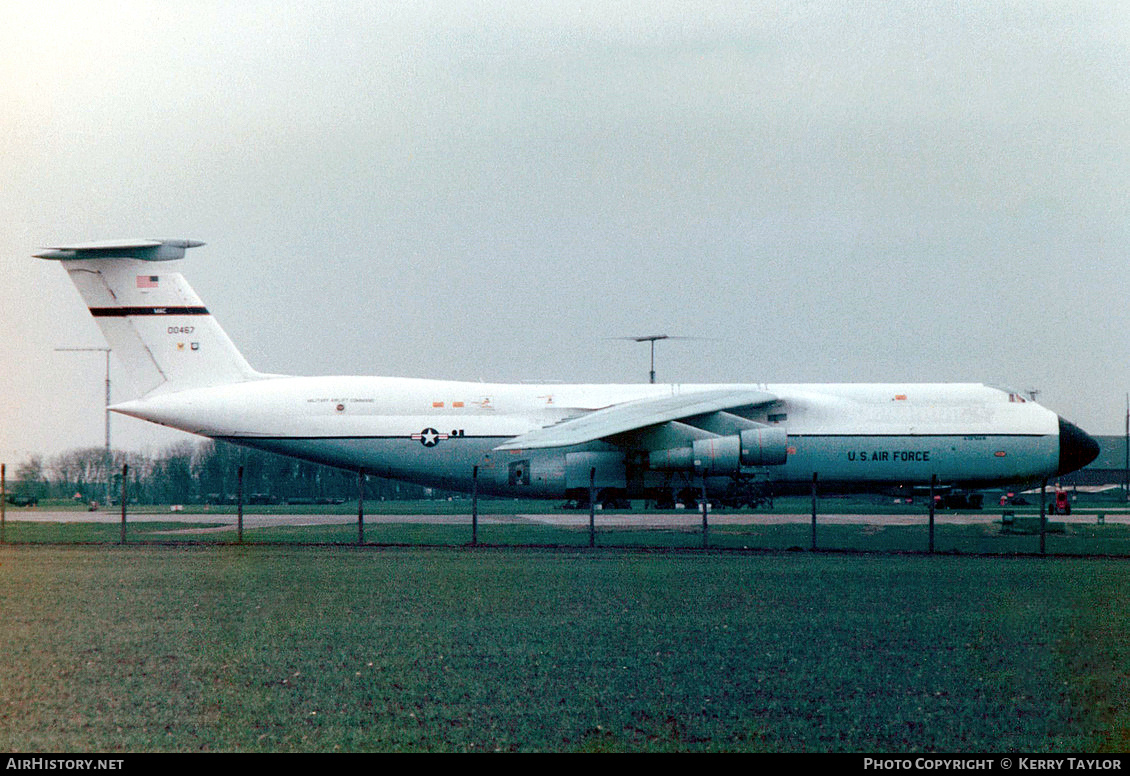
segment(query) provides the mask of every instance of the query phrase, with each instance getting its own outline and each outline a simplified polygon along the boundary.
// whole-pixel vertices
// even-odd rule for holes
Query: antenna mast
[[[669,335],[649,335],[638,337],[632,337],[628,339],[638,342],[649,342],[650,346],[650,359],[649,382],[654,385],[656,376],[655,367],[655,342],[658,340],[665,340],[670,338]]]

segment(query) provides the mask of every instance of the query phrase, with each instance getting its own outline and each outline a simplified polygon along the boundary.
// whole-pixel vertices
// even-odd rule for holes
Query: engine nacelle
[[[738,473],[741,468],[741,443],[738,435],[692,441],[692,446],[694,470],[714,474],[729,474]]]
[[[691,447],[680,447],[653,451],[649,452],[649,468],[662,471],[677,471],[694,469],[694,462],[693,451]]]
[[[787,432],[782,428],[765,426],[740,431],[741,449],[741,460],[743,465],[752,466],[784,465],[787,461]]]
[[[692,441],[691,446],[654,451],[649,454],[649,464],[652,469],[668,471],[681,471],[692,470],[714,474],[734,474],[739,472],[743,466],[772,466],[785,464],[787,460],[787,435],[784,429],[767,426],[742,430],[739,434]]]

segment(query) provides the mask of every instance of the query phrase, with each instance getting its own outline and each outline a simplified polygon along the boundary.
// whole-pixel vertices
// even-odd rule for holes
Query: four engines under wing
[[[742,466],[759,466],[785,463],[787,453],[787,439],[785,430],[748,420],[729,411],[771,404],[779,400],[775,394],[759,390],[723,389],[624,402],[518,436],[495,448],[501,451],[571,447],[597,441],[607,442],[619,447],[647,452],[649,468],[660,470],[697,470],[719,474],[739,471]]]

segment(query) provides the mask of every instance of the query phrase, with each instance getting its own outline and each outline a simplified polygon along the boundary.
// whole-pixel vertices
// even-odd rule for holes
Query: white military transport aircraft
[[[140,396],[112,406],[113,411],[197,434],[347,469],[448,489],[514,496],[557,498],[586,494],[595,486],[604,502],[646,497],[664,502],[683,489],[716,488],[757,477],[779,490],[809,486],[817,476],[822,487],[857,490],[931,483],[961,488],[1039,481],[1083,467],[1097,456],[1098,444],[1079,428],[1020,395],[977,384],[577,384],[522,385],[362,376],[310,377],[259,374],[245,360],[170,260],[203,243],[183,240],[119,240],[60,246],[36,255],[62,262]]]

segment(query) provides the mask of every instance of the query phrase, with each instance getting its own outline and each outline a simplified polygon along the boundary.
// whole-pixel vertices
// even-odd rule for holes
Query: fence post
[[[703,549],[707,548],[709,543],[708,534],[708,503],[706,485],[706,474],[704,469],[701,479],[701,494],[702,516]]]
[[[123,464],[122,471],[121,502],[121,516],[120,543],[124,545],[126,542],[127,490],[128,464]],[[106,476],[109,480],[109,475]]]
[[[1040,554],[1045,554],[1046,550],[1046,492],[1047,480],[1045,477],[1041,484],[1040,509],[1040,522],[1039,545],[1039,550]]]
[[[242,544],[243,536],[243,491],[244,465],[239,465],[237,472],[237,531],[238,541]]]
[[[358,545],[364,545],[364,492],[365,472],[363,466],[358,473]]]
[[[590,519],[589,523],[590,533],[589,547],[595,547],[595,467],[590,467],[590,473],[589,497],[590,507]]]
[[[933,554],[935,546],[934,542],[935,530],[935,489],[937,481],[937,474],[931,476],[931,480],[929,498],[929,538],[928,542],[929,548],[929,553]]]
[[[0,464],[0,544],[5,542],[6,504],[7,497],[6,494],[6,464]]]
[[[811,551],[817,550],[816,528],[817,524],[817,491],[818,473],[814,472],[812,478],[811,494],[812,502],[811,531]]]
[[[472,475],[472,540],[471,542],[472,546],[477,546],[477,534],[478,518],[477,497],[477,479],[479,467],[474,465]]]

